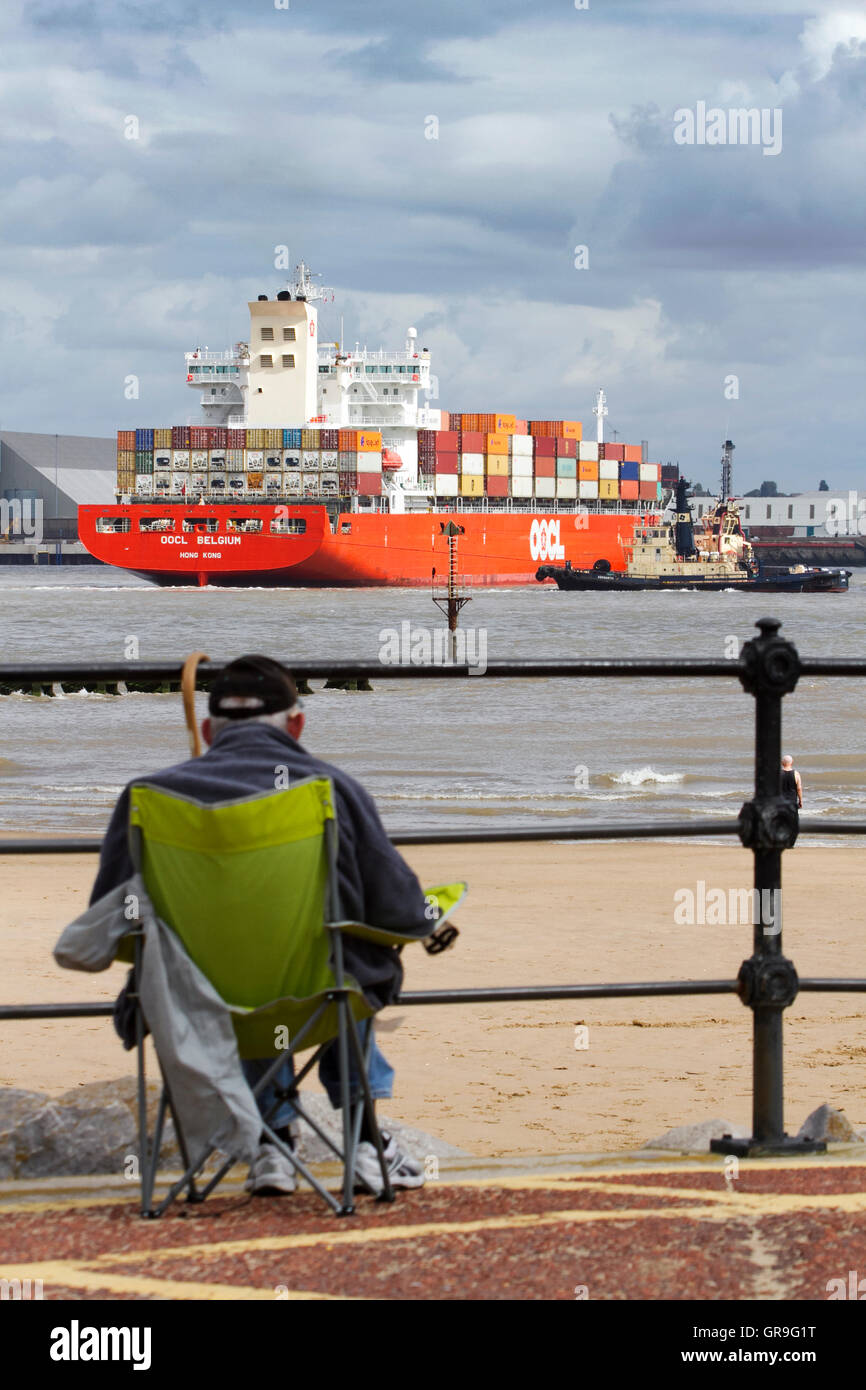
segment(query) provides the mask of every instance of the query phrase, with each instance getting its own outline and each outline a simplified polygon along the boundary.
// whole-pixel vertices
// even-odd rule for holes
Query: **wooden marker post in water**
[[[457,538],[466,530],[452,521],[441,524],[441,532],[447,539],[449,555],[447,587],[443,593],[437,595],[435,588],[436,569],[432,571],[433,590],[432,601],[447,618],[450,636],[449,643],[449,656],[452,664],[456,663],[456,637],[459,612],[472,599],[460,590],[457,568]]]

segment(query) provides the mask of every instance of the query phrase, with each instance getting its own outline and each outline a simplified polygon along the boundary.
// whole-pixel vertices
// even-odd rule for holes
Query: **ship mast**
[[[320,300],[324,302],[332,302],[335,296],[332,288],[316,284],[313,280],[322,278],[319,274],[314,275],[306,264],[302,261],[295,268],[295,279],[286,287],[295,299],[310,302]]]
[[[725,440],[721,461],[720,502],[725,503],[732,494],[732,456],[735,446],[730,440]]]

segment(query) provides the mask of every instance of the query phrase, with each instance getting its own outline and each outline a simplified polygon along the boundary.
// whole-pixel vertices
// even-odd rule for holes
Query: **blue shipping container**
[[[301,428],[283,428],[283,448],[301,448]]]
[[[639,481],[639,463],[635,462],[620,462],[620,479],[628,481]]]

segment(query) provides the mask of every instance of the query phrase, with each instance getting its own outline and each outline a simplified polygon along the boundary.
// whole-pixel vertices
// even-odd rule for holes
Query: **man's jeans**
[[[378,1047],[374,1037],[372,1043],[368,1074],[371,1093],[374,1100],[392,1098],[394,1071]],[[338,1049],[336,1040],[323,1052],[319,1065],[319,1078],[334,1108],[340,1108]],[[295,1075],[292,1056],[286,1058],[273,1079],[255,1098],[263,1117],[276,1099],[276,1091],[289,1088]],[[242,1062],[245,1077],[251,1089],[274,1061],[274,1057],[267,1059],[246,1060]],[[268,1122],[272,1129],[286,1127],[294,1118],[296,1112],[289,1102],[283,1100]],[[350,1099],[353,1104],[358,1097],[358,1075],[350,1048],[349,1065]],[[368,1029],[372,1028],[372,1019],[357,1024],[362,1051],[366,1043]]]

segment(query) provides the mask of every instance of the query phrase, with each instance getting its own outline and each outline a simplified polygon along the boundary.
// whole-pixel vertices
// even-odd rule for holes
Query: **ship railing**
[[[411,829],[391,831],[391,842],[402,847],[496,843],[573,842],[731,838],[752,852],[755,901],[762,905],[755,919],[752,955],[741,963],[736,977],[423,990],[401,993],[398,1006],[463,1005],[597,999],[737,995],[753,1016],[752,1135],[745,1139],[726,1137],[711,1141],[712,1151],[746,1156],[791,1155],[823,1150],[823,1141],[787,1136],[784,1129],[783,1017],[799,994],[866,993],[866,978],[799,975],[792,961],[783,954],[779,908],[783,857],[800,836],[866,836],[866,821],[799,817],[795,808],[781,796],[782,703],[802,678],[865,678],[866,659],[802,658],[793,643],[780,636],[780,621],[767,617],[757,622],[758,632],[734,659],[667,659],[492,662],[483,668],[469,665],[397,666],[368,661],[292,662],[296,680],[574,680],[600,679],[737,681],[754,700],[755,790],[735,817],[682,820],[642,819],[626,822],[591,821],[515,827],[506,824],[470,829]],[[179,689],[183,664],[176,661],[80,663],[47,661],[0,665],[0,690],[43,692],[62,684],[116,692],[118,684],[134,676],[136,688]],[[0,1007],[0,1021],[111,1017],[113,1003],[90,1002],[7,1004]],[[64,837],[0,839],[0,855],[98,854],[101,839]],[[205,691],[226,664],[202,661],[197,669],[196,686]],[[763,905],[774,904],[767,919]]]
[[[248,355],[242,355],[230,349],[222,351],[198,350],[184,354],[185,362],[194,366],[202,364],[219,364],[248,362]]]

